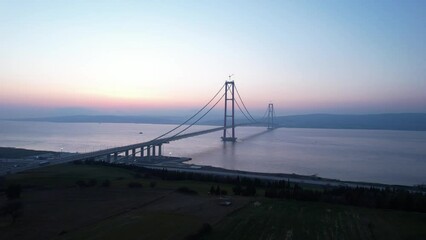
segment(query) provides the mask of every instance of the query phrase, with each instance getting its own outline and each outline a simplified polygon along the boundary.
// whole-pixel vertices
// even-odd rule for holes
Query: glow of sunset
[[[177,113],[183,109],[196,109],[210,99],[231,73],[246,104],[253,112],[261,114],[269,102],[273,102],[279,115],[302,113],[369,113],[392,112],[426,112],[426,1],[361,1],[128,1],[53,1],[0,1],[0,118],[51,115],[58,109],[73,109],[72,113],[87,112],[137,115],[153,112]]]

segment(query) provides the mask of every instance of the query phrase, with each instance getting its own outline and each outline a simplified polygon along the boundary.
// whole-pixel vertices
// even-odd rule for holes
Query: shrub
[[[78,165],[84,164],[83,163],[83,161],[81,160],[75,160],[74,159],[73,164]]]
[[[242,191],[242,189],[240,185],[237,185],[233,187],[233,191],[235,195],[241,195]]]
[[[185,194],[194,195],[198,194],[195,190],[189,189],[190,188],[183,186],[185,187],[181,187],[177,189],[177,193],[178,192]]]
[[[215,195],[220,195],[221,191],[220,187],[217,185],[215,191]]]
[[[250,185],[248,186],[242,190],[241,194],[244,196],[255,196],[256,194],[256,188],[252,185]]]
[[[110,180],[107,179],[103,181],[101,185],[103,187],[110,187],[111,183],[110,184]]]
[[[130,182],[129,184],[128,182],[128,187],[131,188],[141,188],[142,186],[142,184],[138,182]]]

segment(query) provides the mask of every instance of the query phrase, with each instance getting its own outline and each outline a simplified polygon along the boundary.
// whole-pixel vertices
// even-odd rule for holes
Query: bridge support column
[[[227,141],[234,142],[236,141],[235,132],[235,118],[234,120],[235,113],[234,109],[235,103],[234,92],[235,88],[234,81],[226,81],[225,84],[225,97],[224,118],[224,128],[223,132],[222,141],[226,142]],[[228,128],[232,128],[232,133],[230,137],[227,136],[227,130]],[[228,102],[231,101],[231,113],[229,116],[228,111]],[[231,118],[231,126],[228,125],[228,118]],[[228,92],[230,92],[230,97],[228,96]]]
[[[159,144],[158,147],[158,156],[162,156],[162,144]]]
[[[150,150],[151,146],[147,146],[147,158],[150,158],[151,154],[151,148]]]
[[[131,150],[126,150],[125,153],[125,158],[127,162],[129,159],[129,151]]]
[[[134,148],[130,151],[132,151],[131,156],[132,154],[132,160],[134,160],[136,156],[135,157],[136,153],[136,149]]]
[[[153,145],[152,148],[153,151],[152,156],[154,156],[155,158],[156,154],[156,145]]]
[[[267,129],[269,130],[273,130],[275,128],[274,123],[274,116],[275,114],[274,107],[273,103],[270,103],[268,106],[268,114],[267,118],[268,122],[268,126]]]
[[[116,162],[118,158],[118,153],[116,152],[112,155],[114,155],[114,162]]]
[[[106,158],[107,156],[107,162],[110,163],[111,161],[111,155],[109,154],[107,154]]]

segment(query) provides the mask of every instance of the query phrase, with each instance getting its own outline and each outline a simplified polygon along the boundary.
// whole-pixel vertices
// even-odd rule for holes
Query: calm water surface
[[[278,129],[271,131],[258,127],[241,127],[236,130],[238,139],[238,143],[224,143],[220,141],[221,132],[217,132],[177,141],[164,146],[163,150],[164,154],[189,157],[193,159],[191,163],[241,170],[278,173],[294,173],[306,175],[316,174],[321,177],[334,178],[345,180],[362,181],[409,185],[426,183],[426,132],[366,130],[293,129]],[[76,152],[85,152],[151,140],[174,127],[170,125],[93,123],[57,123],[0,121],[0,146],[59,151]],[[212,128],[209,126],[194,126],[192,131]]]

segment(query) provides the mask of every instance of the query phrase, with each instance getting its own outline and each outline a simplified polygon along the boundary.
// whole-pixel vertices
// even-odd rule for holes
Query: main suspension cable
[[[266,118],[267,114],[269,110],[269,107],[268,107],[265,112],[261,120],[262,123]]]
[[[223,89],[225,85],[223,85],[217,93],[213,96],[208,103],[204,105],[201,109],[188,119],[184,122],[176,127],[167,132],[152,140],[153,141],[163,137],[174,131],[190,121],[206,108],[217,96],[222,90]]]
[[[257,122],[250,113],[244,103],[244,102],[241,97],[238,90],[237,86],[235,86],[236,91],[238,96],[241,101],[243,106],[247,113],[254,122]]]
[[[235,99],[235,103],[236,103],[238,108],[239,108],[240,111],[249,122],[253,122],[253,120],[248,117],[241,108],[237,100],[238,99]]]
[[[179,135],[194,125],[205,116],[222,100],[225,95],[225,92],[218,101],[205,113],[193,123],[189,125],[184,129],[179,132],[173,136],[171,137],[175,137]]]

